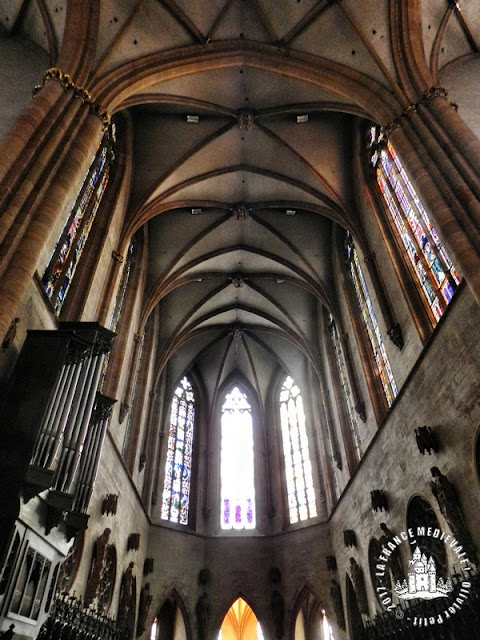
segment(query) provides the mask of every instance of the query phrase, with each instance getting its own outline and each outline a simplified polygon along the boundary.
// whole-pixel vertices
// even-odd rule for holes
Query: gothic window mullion
[[[283,444],[287,493],[290,524],[317,516],[317,512],[312,467],[309,455],[308,443],[302,397],[292,378],[288,376],[285,380],[280,392],[280,420]]]
[[[383,173],[377,168],[377,182],[383,183],[383,187],[382,191],[389,206],[391,213],[394,218],[397,228],[402,240],[405,232],[415,251],[414,255],[409,254],[412,265],[416,272],[432,311],[438,320],[434,307],[435,301],[440,307],[440,316],[445,310],[446,304],[442,290],[437,280],[434,275],[432,267],[428,262],[424,252],[420,245],[409,221],[402,202],[394,187],[391,182],[386,180]],[[415,216],[418,224],[426,235],[426,231],[424,223],[421,217]],[[439,256],[437,249],[432,242],[431,246],[437,261]],[[433,289],[434,298],[430,298],[428,288]],[[421,269],[420,271],[414,259],[417,259],[421,264]],[[450,280],[454,287],[456,286],[450,275]],[[397,215],[395,217],[392,207],[395,211]],[[424,281],[428,278],[428,284]],[[407,241],[404,239],[404,246]]]
[[[195,402],[192,386],[185,376],[179,384],[174,394],[171,405],[170,418],[167,446],[161,515],[162,519],[184,525],[188,524],[188,518],[191,480],[192,450],[195,410],[194,406]]]
[[[351,236],[347,233],[347,259],[357,299],[368,336],[371,350],[372,350],[377,370],[388,405],[391,406],[398,392],[393,374],[373,308],[366,284],[360,265],[357,253]]]
[[[414,272],[418,288],[422,293],[425,306],[428,310],[435,324],[442,316],[460,282],[460,278],[432,224],[429,217],[392,145],[382,130],[372,126],[369,131],[370,164],[376,168],[376,181],[389,213],[389,220],[396,233],[407,259]]]

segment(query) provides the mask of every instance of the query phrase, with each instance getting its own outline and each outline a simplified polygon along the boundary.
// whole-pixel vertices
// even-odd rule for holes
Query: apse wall
[[[151,620],[174,589],[185,605],[188,626],[196,628],[195,608],[199,597],[206,591],[210,605],[210,637],[216,637],[223,619],[232,603],[240,596],[251,606],[261,625],[265,637],[276,637],[270,598],[275,590],[281,593],[285,608],[284,631],[287,638],[294,626],[300,596],[306,587],[313,593],[319,604],[327,610],[331,619],[335,619],[330,596],[330,581],[333,575],[327,570],[326,556],[331,554],[331,545],[328,525],[318,525],[276,536],[206,537],[153,525],[150,531],[147,555],[154,557],[155,571],[148,577],[153,598],[150,614]],[[200,572],[204,569],[208,569],[203,582]]]

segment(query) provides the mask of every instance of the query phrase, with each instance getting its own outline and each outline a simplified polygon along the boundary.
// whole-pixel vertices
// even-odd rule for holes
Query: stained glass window
[[[221,529],[255,529],[254,447],[253,442],[253,427],[251,407],[245,394],[236,385],[226,394],[224,403],[222,407],[221,426]]]
[[[140,373],[144,350],[145,340],[147,329],[147,327],[139,338],[140,342],[138,352],[137,360],[136,360],[134,377],[131,394],[130,395],[130,404],[126,426],[123,440],[122,455],[125,459],[127,453],[129,442],[132,421],[132,417],[134,413],[134,406],[136,398],[138,382]]]
[[[170,419],[167,448],[167,455],[162,503],[162,519],[184,525],[188,524],[189,501],[191,482],[192,456],[192,449],[195,413],[195,399],[192,385],[185,376],[180,382],[174,393],[171,406]]]
[[[376,180],[387,206],[392,222],[403,244],[405,252],[411,264],[428,308],[430,309],[435,323],[440,319],[451,299],[460,281],[459,277],[404,169],[392,145],[380,128],[372,127],[370,131],[369,145],[371,162],[376,170]]]
[[[106,133],[86,176],[51,258],[48,266],[42,278],[45,290],[52,303],[56,314],[59,314],[64,303],[73,278],[108,183],[111,165],[114,158],[111,141],[111,133]]]
[[[381,335],[363,274],[360,265],[357,253],[351,235],[347,233],[347,254],[351,275],[364,323],[366,327],[369,339],[384,392],[389,406],[391,406],[398,392],[389,361]]]
[[[353,399],[352,396],[345,362],[338,334],[337,328],[332,315],[330,313],[329,318],[329,327],[333,348],[335,353],[342,392],[348,416],[350,429],[357,459],[360,460],[362,456],[362,451]]]
[[[317,516],[315,492],[313,482],[312,466],[310,460],[303,403],[299,388],[291,377],[287,376],[280,392],[280,415],[285,463],[285,469],[290,520],[291,524]]]

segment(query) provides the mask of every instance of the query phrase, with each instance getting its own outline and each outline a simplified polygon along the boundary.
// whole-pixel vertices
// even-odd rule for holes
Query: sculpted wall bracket
[[[424,455],[426,451],[429,455],[433,452],[438,454],[439,448],[438,440],[434,431],[431,427],[427,426],[422,426],[415,430],[416,443],[421,454]]]
[[[111,119],[111,115],[99,105],[94,102],[88,90],[82,87],[76,86],[70,75],[58,68],[53,67],[48,69],[44,75],[42,85],[36,85],[33,90],[32,95],[35,97],[50,80],[55,80],[60,83],[65,91],[72,89],[76,97],[80,98],[84,104],[88,104],[91,112],[98,116],[102,121],[104,129],[107,129],[110,124]]]

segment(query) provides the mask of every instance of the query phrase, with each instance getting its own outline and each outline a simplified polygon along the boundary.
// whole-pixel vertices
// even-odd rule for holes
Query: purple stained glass
[[[251,524],[253,521],[253,512],[252,501],[251,499],[247,499],[247,522]]]
[[[224,498],[224,523],[228,525],[229,523],[230,525],[230,502],[228,498]]]
[[[242,516],[241,507],[240,505],[236,505],[235,510],[235,521],[238,525],[239,524],[242,522]]]

